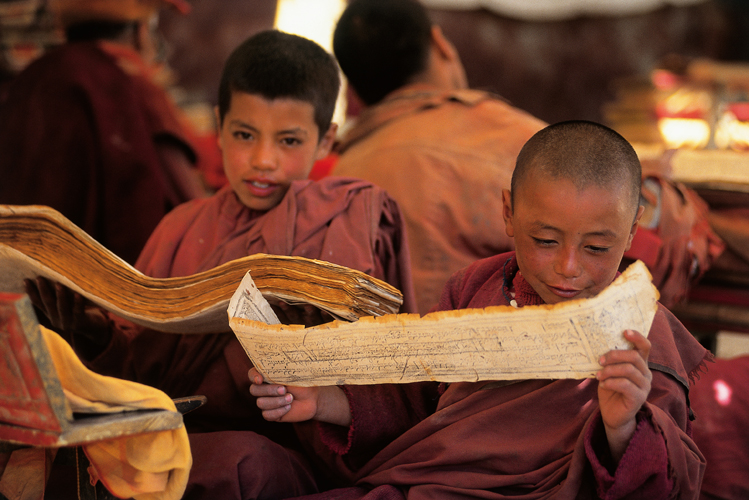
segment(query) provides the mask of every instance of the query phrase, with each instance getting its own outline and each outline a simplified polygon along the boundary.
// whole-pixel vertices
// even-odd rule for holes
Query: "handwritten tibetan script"
[[[337,321],[309,328],[299,325],[272,325],[232,315],[230,325],[256,367],[272,382],[300,386],[357,384],[406,383],[429,380],[446,382],[543,378],[591,378],[600,368],[598,358],[610,349],[625,349],[631,347],[621,333],[629,328],[647,335],[656,312],[658,293],[644,264],[638,261],[632,265],[598,296],[554,305],[528,306],[518,309],[507,306],[437,312],[421,317],[413,313],[362,318],[353,323]]]

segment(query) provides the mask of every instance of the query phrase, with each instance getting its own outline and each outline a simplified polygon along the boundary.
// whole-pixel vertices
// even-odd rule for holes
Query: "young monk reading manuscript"
[[[622,332],[633,348],[606,352],[595,379],[500,381],[433,385],[436,408],[427,396],[412,400],[411,414],[432,408],[431,414],[393,439],[394,425],[411,417],[400,408],[361,399],[348,387],[295,388],[263,383],[262,375],[255,369],[248,372],[265,418],[284,422],[313,417],[320,421],[320,450],[333,456],[332,465],[355,478],[357,486],[318,494],[312,498],[354,499],[491,498],[556,499],[697,498],[706,462],[692,440],[687,395],[691,380],[710,355],[666,309],[660,305],[647,338],[637,331]],[[446,285],[437,310],[447,310],[504,305],[520,307],[594,297],[614,280],[623,253],[629,248],[643,210],[639,205],[640,164],[632,147],[614,131],[592,122],[565,122],[542,129],[527,142],[518,157],[510,189],[503,192],[503,213],[507,234],[515,240],[516,251],[480,260],[454,275]],[[380,450],[373,454],[366,444],[380,440]]]
[[[299,256],[323,260],[356,269],[383,280],[404,292],[404,311],[414,311],[409,261],[402,217],[395,202],[381,189],[365,181],[336,177],[313,182],[306,179],[315,161],[327,155],[335,137],[336,125],[331,123],[339,85],[338,69],[333,57],[309,39],[269,30],[253,36],[236,48],[225,65],[220,85],[217,118],[220,144],[229,185],[209,198],[182,205],[166,216],[148,241],[135,266],[144,274],[160,278],[190,275],[243,256],[258,253]],[[316,482],[303,456],[290,448],[298,447],[293,427],[264,422],[250,393],[247,375],[251,364],[232,332],[215,335],[172,335],[145,329],[111,318],[118,327],[90,332],[60,319],[69,318],[73,300],[63,291],[42,280],[28,286],[35,303],[44,309],[94,371],[158,387],[172,397],[200,394],[209,398],[204,408],[186,416],[194,463],[185,498],[277,498],[317,491]],[[288,322],[311,324],[322,320],[319,315],[278,303],[277,313]],[[395,386],[374,389],[404,401],[408,399],[407,387]],[[244,487],[239,490],[227,482],[226,476],[233,480],[242,479]],[[244,453],[255,453],[256,461],[246,459]],[[193,431],[228,431],[197,434]]]

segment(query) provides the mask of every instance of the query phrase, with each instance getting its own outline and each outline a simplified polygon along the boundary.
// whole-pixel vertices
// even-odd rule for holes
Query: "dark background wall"
[[[614,83],[623,78],[646,77],[654,65],[669,53],[689,57],[707,57],[723,60],[749,60],[749,3],[742,0],[714,0],[685,7],[666,7],[644,14],[621,17],[588,17],[552,22],[530,22],[507,18],[485,10],[467,11],[431,10],[433,19],[454,43],[461,54],[471,86],[496,92],[514,104],[549,122],[576,118],[602,121],[602,106],[613,98]],[[165,15],[161,22],[171,48],[170,61],[180,78],[181,85],[194,98],[214,103],[221,66],[233,47],[255,32],[273,27],[276,0],[192,0],[193,12],[187,16]]]
[[[277,0],[190,0],[192,11],[185,16],[169,11],[164,11],[161,18],[161,27],[169,47],[169,61],[179,78],[180,84],[193,99],[210,101],[213,105],[217,102],[218,84],[223,63],[234,48],[252,34],[273,27]]]

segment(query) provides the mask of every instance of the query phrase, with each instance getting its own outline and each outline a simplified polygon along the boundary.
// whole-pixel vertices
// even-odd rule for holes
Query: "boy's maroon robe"
[[[615,472],[609,466],[608,448],[597,402],[596,380],[530,380],[513,383],[497,382],[453,383],[443,392],[435,412],[408,430],[358,469],[358,450],[331,426],[321,425],[323,442],[343,452],[336,465],[356,476],[359,487],[318,494],[312,498],[421,499],[433,498],[548,499],[604,498],[609,499],[697,498],[706,463],[691,438],[687,394],[691,379],[710,355],[665,308],[659,307],[649,337],[652,347],[648,363],[653,373],[652,390],[638,417],[638,427]],[[519,306],[542,303],[540,298],[518,272],[513,252],[485,259],[454,275],[444,290],[438,309],[447,310],[509,304],[509,284],[513,282]],[[386,406],[374,412],[368,402],[349,397],[354,417],[352,425],[374,435],[378,428],[389,428],[389,422],[402,420],[403,416]],[[369,412],[355,411],[367,407]]]
[[[189,275],[209,269],[231,260],[257,253],[299,256],[323,260],[357,269],[391,284],[405,293],[404,311],[413,311],[413,298],[407,247],[401,215],[395,202],[381,189],[365,181],[334,177],[317,182],[295,181],[280,204],[267,212],[254,212],[240,203],[229,185],[210,198],[186,203],[167,215],[149,240],[135,266],[145,274],[159,278]],[[208,396],[208,405],[187,416],[193,430],[256,429],[258,411],[249,391],[248,371],[252,365],[233,333],[210,335],[176,335],[157,332],[119,321],[120,328],[115,329],[110,345],[88,365],[99,373],[137,381],[160,388],[173,397],[200,394]]]

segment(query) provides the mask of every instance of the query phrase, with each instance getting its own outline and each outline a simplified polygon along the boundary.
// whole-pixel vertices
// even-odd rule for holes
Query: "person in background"
[[[193,133],[159,81],[163,59],[157,28],[158,14],[162,8],[170,7],[186,13],[189,7],[183,0],[53,0],[49,5],[65,29],[66,43],[48,51],[13,79],[0,111],[0,203],[17,205],[38,204],[54,208],[114,253],[130,263],[135,261],[148,237],[165,214],[180,203],[206,195],[195,166],[197,152],[192,142]]]
[[[414,283],[419,312],[423,314],[436,304],[443,286],[452,273],[478,259],[512,249],[512,239],[505,236],[501,212],[501,191],[508,187],[515,159],[523,144],[546,124],[489,93],[468,89],[465,72],[456,49],[430,20],[424,7],[414,0],[353,0],[337,22],[333,43],[335,55],[351,87],[366,107],[341,140],[332,174],[363,178],[383,187],[399,203],[407,223]]]

